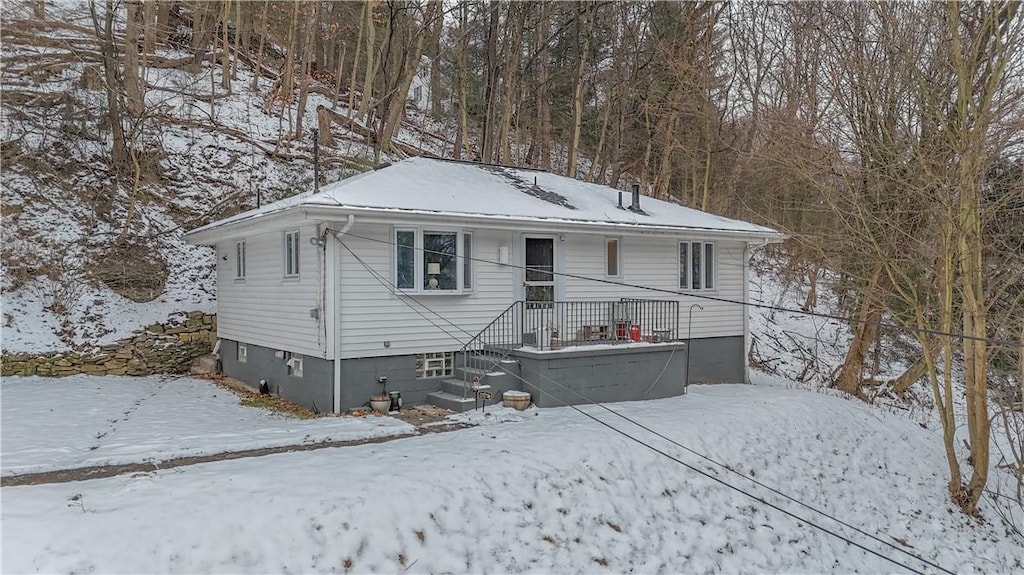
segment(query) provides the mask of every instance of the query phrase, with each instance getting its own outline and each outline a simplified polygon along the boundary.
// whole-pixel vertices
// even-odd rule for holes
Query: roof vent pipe
[[[639,191],[640,185],[635,183],[636,184],[632,184],[632,203],[629,209],[636,211],[640,211],[640,195]]]
[[[619,210],[624,208],[623,203],[623,195],[622,191],[618,191],[618,206]]]

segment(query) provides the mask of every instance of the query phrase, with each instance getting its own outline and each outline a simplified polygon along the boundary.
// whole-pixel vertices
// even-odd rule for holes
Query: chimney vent
[[[618,191],[618,208],[620,209],[624,209],[623,202],[623,195],[622,191]]]
[[[632,203],[629,208],[630,210],[637,211],[641,211],[640,202],[640,194],[639,190],[640,186],[639,184],[632,184]]]

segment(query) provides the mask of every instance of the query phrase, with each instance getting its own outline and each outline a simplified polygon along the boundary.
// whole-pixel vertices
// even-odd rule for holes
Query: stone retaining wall
[[[193,360],[197,357],[209,354],[216,339],[216,315],[204,314],[201,310],[171,315],[167,322],[150,325],[134,336],[113,344],[102,346],[96,352],[82,352],[78,351],[37,354],[13,354],[3,353],[0,359],[0,376],[20,375],[61,376],[79,374],[116,375],[148,375],[156,373],[183,373],[188,371]]]

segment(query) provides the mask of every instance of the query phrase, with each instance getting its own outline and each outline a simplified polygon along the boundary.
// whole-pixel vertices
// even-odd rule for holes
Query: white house
[[[218,336],[224,373],[316,409],[339,411],[364,404],[387,377],[386,390],[401,392],[407,404],[429,401],[458,410],[473,405],[472,384],[529,391],[539,405],[663,397],[681,393],[686,382],[737,382],[745,380],[747,251],[783,237],[771,229],[690,209],[676,204],[531,169],[418,157],[389,165],[198,228],[185,235],[188,242],[216,247],[218,287]]]
[[[418,109],[423,110],[429,109],[431,104],[430,79],[430,72],[432,64],[432,60],[426,56],[421,56],[419,65],[410,85],[409,91],[407,95],[407,100],[409,104]]]

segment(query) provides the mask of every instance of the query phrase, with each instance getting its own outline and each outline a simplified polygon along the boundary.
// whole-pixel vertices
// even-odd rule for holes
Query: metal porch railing
[[[577,346],[639,342],[660,342],[675,341],[680,338],[679,301],[622,298],[618,300],[589,301],[515,302],[462,347],[461,352],[463,377],[470,383],[474,377],[481,383],[488,374],[501,370],[497,364],[506,359],[512,350],[523,348],[551,350]]]

